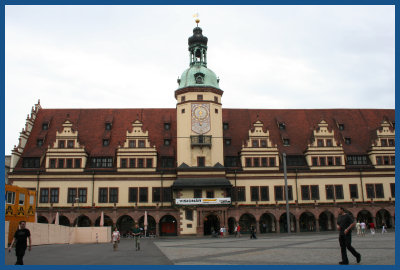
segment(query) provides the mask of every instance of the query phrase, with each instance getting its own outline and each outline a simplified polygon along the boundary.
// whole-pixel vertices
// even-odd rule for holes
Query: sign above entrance
[[[178,205],[203,205],[222,204],[230,204],[231,202],[231,198],[182,198],[180,199],[175,199],[175,204]]]

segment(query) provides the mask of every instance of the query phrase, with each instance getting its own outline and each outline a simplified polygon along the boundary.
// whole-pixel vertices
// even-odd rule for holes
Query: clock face
[[[208,104],[192,104],[192,131],[199,134],[203,134],[209,131],[210,131],[211,127],[209,111],[210,111],[210,105]]]

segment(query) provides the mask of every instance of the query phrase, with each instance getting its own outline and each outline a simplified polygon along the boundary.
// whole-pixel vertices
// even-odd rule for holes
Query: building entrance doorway
[[[216,232],[218,233],[220,228],[220,224],[219,220],[217,216],[213,214],[211,214],[204,218],[204,235],[210,235],[214,232]]]

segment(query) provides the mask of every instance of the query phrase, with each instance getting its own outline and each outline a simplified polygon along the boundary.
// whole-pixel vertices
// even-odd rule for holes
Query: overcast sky
[[[225,108],[395,108],[395,6],[13,6],[7,5],[5,20],[5,79],[5,155],[10,154],[14,145],[18,143],[19,134],[33,105],[40,99],[43,108],[175,108],[174,92],[177,88],[177,79],[188,66],[189,62],[187,40],[195,26],[192,14],[199,12],[203,33],[208,39],[208,67],[220,77],[220,87],[224,92],[222,103]]]

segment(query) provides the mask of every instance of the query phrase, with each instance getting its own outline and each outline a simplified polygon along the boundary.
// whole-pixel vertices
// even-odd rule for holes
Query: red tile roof
[[[258,119],[264,123],[264,129],[269,129],[272,142],[277,144],[279,151],[289,154],[303,154],[306,149],[314,130],[318,127],[318,123],[323,119],[327,122],[330,130],[334,129],[336,139],[342,143],[346,154],[366,154],[383,120],[394,122],[395,118],[395,110],[391,109],[296,109],[288,110],[248,109],[223,109],[223,122],[229,123],[229,129],[224,131],[224,136],[232,138],[230,146],[224,146],[224,156],[237,156],[244,141],[248,139],[248,131]],[[126,132],[132,130],[132,123],[138,118],[143,124],[143,129],[149,131],[149,138],[151,145],[156,145],[159,156],[176,156],[176,109],[41,109],[38,113],[34,126],[23,153],[22,157],[39,157],[44,155],[47,147],[55,142],[56,131],[62,131],[62,125],[68,118],[73,124],[73,129],[78,131],[78,139],[81,145],[84,145],[89,156],[115,156],[118,145],[122,145],[126,138]],[[49,129],[42,132],[42,123],[50,120]],[[105,131],[105,122],[112,122],[111,132]],[[45,139],[42,147],[36,147],[37,138]],[[290,146],[283,146],[282,138],[290,138]],[[286,126],[286,130],[280,130],[277,122],[283,122]],[[165,138],[171,139],[171,146],[163,146]],[[343,142],[346,137],[350,137],[352,142],[349,146]],[[110,138],[109,146],[103,147],[104,138]],[[336,123],[344,124],[345,128],[343,132],[339,130]],[[164,125],[168,121],[171,125],[170,130],[164,130]],[[21,161],[16,167],[21,167]]]

